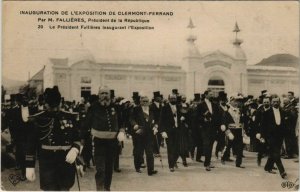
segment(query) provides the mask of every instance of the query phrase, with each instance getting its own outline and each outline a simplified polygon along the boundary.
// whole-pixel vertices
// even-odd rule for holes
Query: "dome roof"
[[[263,60],[256,64],[256,65],[263,66],[273,66],[290,67],[299,68],[299,58],[293,55],[289,54],[276,54],[264,59]]]

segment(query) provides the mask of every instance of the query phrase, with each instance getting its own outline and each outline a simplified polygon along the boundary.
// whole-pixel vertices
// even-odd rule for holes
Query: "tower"
[[[238,37],[238,36],[241,31],[241,30],[236,20],[235,25],[233,31],[235,33],[235,37],[232,43],[234,47],[235,51],[235,55],[234,56],[236,60],[236,64],[233,69],[236,77],[237,78],[239,79],[239,84],[236,85],[236,90],[244,94],[247,94],[247,83],[248,85],[247,78],[247,69],[246,62],[247,60],[246,55],[244,51],[241,46],[241,45],[243,42],[243,40]]]

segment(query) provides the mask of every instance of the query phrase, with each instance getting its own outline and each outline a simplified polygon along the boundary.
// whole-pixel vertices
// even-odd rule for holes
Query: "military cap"
[[[55,107],[59,106],[59,105],[61,101],[61,95],[59,91],[57,86],[55,86],[51,89],[50,87],[47,91],[47,93],[45,90],[45,102],[51,107]]]
[[[195,93],[194,96],[194,101],[200,101],[201,100],[201,96],[200,93]]]

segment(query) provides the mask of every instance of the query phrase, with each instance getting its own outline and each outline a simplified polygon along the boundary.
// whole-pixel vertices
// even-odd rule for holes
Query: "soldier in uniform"
[[[61,96],[56,85],[53,89],[48,89],[47,93],[45,96],[45,101],[48,106],[47,110],[38,113],[29,117],[30,125],[28,135],[26,151],[26,176],[29,181],[34,181],[36,177],[35,174],[35,162],[37,149],[39,152],[39,163],[40,183],[40,187],[42,190],[49,191],[69,190],[73,186],[75,179],[75,173],[76,169],[74,163],[78,154],[79,154],[81,146],[80,142],[79,133],[76,120],[77,114],[67,112],[60,109]]]
[[[91,130],[91,135],[93,136],[94,148],[94,156],[96,167],[96,172],[95,177],[97,190],[104,190],[109,191],[110,189],[112,179],[114,158],[116,149],[118,145],[118,142],[124,141],[125,137],[125,130],[119,128],[118,122],[118,118],[116,108],[112,102],[111,103],[110,90],[106,87],[100,87],[99,92],[99,100],[91,106],[87,113],[85,125],[82,128],[81,134],[82,139],[86,138],[86,134],[89,134],[88,130]]]
[[[242,164],[243,146],[243,121],[241,113],[241,109],[239,108],[242,97],[238,95],[236,96],[232,96],[230,99],[230,104],[228,109],[226,113],[223,115],[222,120],[221,131],[230,130],[233,136],[233,137],[228,139],[233,140],[228,144],[222,157],[222,164],[225,164],[225,159],[229,159],[228,158],[230,151],[230,147],[231,145],[236,154],[236,167],[241,168],[246,168],[240,164]]]

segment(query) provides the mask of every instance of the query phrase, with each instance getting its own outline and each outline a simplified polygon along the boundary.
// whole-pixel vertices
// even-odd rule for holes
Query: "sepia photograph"
[[[1,156],[1,190],[6,191],[299,191],[299,186],[299,11],[299,3],[295,1],[2,1],[2,8]]]

